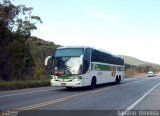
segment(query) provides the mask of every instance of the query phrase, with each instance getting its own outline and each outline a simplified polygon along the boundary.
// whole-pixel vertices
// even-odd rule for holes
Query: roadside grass
[[[5,82],[0,82],[0,91],[7,90],[21,89],[28,88],[42,87],[46,86],[50,86],[50,80],[29,80],[25,81],[19,81]]]

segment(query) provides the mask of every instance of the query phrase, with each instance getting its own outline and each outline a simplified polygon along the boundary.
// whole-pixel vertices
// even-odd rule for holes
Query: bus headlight
[[[77,77],[77,76],[73,78],[75,79],[80,79]]]
[[[79,77],[75,77],[74,80],[75,81],[80,81]]]
[[[78,79],[74,79],[74,81],[80,81],[80,79],[76,78]]]

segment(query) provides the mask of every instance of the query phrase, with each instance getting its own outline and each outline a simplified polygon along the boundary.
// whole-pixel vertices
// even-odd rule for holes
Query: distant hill
[[[122,55],[121,55],[124,59],[125,64],[127,64],[137,66],[145,66],[146,65],[151,66],[157,69],[160,69],[160,65],[158,64],[148,62],[141,60],[138,59],[130,56]]]

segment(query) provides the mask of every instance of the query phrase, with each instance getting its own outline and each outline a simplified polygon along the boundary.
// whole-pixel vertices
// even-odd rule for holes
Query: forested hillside
[[[55,44],[50,42],[46,43],[43,41],[35,37],[31,37],[31,32],[37,29],[36,24],[38,23],[42,23],[42,21],[40,17],[32,14],[33,7],[27,7],[24,5],[20,5],[16,6],[12,4],[10,0],[2,0],[4,1],[0,1],[0,51],[0,81],[24,80],[30,80],[44,78],[41,76],[44,76],[46,71],[42,65],[43,57],[42,56],[50,52],[55,49],[56,45]]]
[[[44,79],[48,78],[48,77],[50,73],[50,69],[46,69],[48,68],[44,66],[44,62],[46,57],[50,55],[54,54],[56,48],[60,46],[61,45],[57,45],[52,42],[45,41],[36,37],[32,37],[28,39],[28,40],[30,47],[30,51],[32,56],[34,60],[35,66],[34,79]]]

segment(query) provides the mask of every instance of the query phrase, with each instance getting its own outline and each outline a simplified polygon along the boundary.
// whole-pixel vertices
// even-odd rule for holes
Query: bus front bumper
[[[51,81],[51,86],[55,86],[68,87],[82,87],[83,85],[82,86],[82,81],[80,80],[66,81],[59,80],[51,79],[50,83]]]

